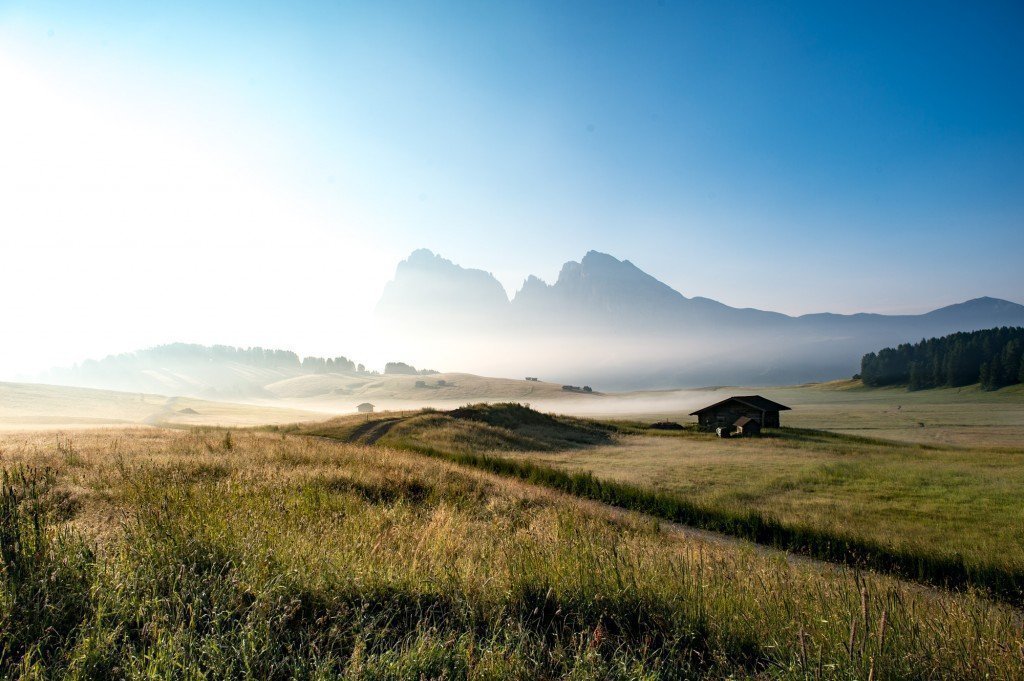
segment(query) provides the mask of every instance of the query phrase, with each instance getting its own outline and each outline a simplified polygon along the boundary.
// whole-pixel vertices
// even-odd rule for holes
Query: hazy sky
[[[512,294],[528,273],[552,280],[562,263],[595,248],[629,260],[686,294],[795,314],[816,311],[916,312],[986,294],[1024,302],[1024,8],[1020,3],[832,3],[672,2],[261,3],[1,2],[0,9],[0,284],[4,292],[0,376],[172,340],[287,346],[300,352],[374,355],[362,322],[400,259],[419,246],[430,248],[461,264],[491,270]]]

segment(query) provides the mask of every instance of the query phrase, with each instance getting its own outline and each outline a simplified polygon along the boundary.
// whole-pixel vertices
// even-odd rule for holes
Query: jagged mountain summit
[[[572,261],[564,264],[555,283],[549,286],[536,277],[529,277],[513,300],[513,304],[528,311],[532,306],[546,307],[556,306],[603,311],[614,314],[633,313],[638,309],[657,309],[679,304],[687,299],[678,292],[638,268],[628,260],[620,261],[609,255],[590,250],[579,263]]]
[[[625,322],[633,323],[686,304],[687,299],[678,292],[644,272],[628,261],[620,261],[606,254],[590,250],[580,262],[568,262],[564,264],[555,283],[548,285],[535,277],[528,278],[511,303],[520,322],[544,320],[549,323],[561,326],[569,325],[606,326],[614,328]]]
[[[621,261],[610,255],[590,250],[580,262],[569,262],[564,265],[556,282],[550,286],[531,276],[512,300],[512,307],[520,323],[540,322],[546,325],[579,325],[609,329],[652,332],[685,330],[700,332],[705,324],[732,325],[746,321],[766,323],[785,317],[776,313],[733,308],[711,299],[699,297],[688,298],[639,268],[628,260]]]
[[[733,308],[708,298],[688,298],[626,260],[621,261],[607,254],[590,250],[579,262],[571,261],[564,264],[556,281],[551,285],[531,274],[511,300],[493,274],[481,270],[464,268],[425,249],[419,249],[399,264],[394,279],[387,284],[376,309],[377,316],[392,321],[416,322],[422,331],[464,322],[476,329],[483,322],[493,325],[544,330],[582,328],[601,328],[611,331],[623,329],[651,331],[686,329],[700,331],[693,323],[735,324],[754,321],[763,323],[787,317],[778,313]]]
[[[744,382],[785,383],[839,378],[856,372],[862,354],[884,346],[962,331],[1001,326],[1024,325],[1024,305],[993,298],[979,298],[918,315],[842,314],[822,313],[793,317],[776,312],[732,307],[704,297],[687,297],[629,262],[592,250],[578,262],[567,262],[552,285],[530,275],[510,301],[500,283],[486,271],[464,268],[426,250],[418,250],[400,264],[377,307],[378,317],[394,328],[408,327],[419,338],[443,338],[453,350],[463,343],[476,344],[460,351],[481,357],[480,340],[490,334],[503,349],[502,367],[509,366],[508,353],[520,353],[523,371],[535,366],[555,370],[567,380],[608,380],[618,387],[657,387]]]
[[[394,279],[387,284],[376,307],[376,314],[385,319],[397,319],[401,321],[442,325],[453,323],[478,323],[482,320],[499,320],[508,314],[509,300],[503,287],[490,273],[476,269],[466,269],[426,249],[418,249],[398,265]]]

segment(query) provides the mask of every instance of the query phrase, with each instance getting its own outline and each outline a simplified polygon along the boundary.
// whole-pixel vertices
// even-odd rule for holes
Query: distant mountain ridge
[[[528,355],[532,344],[541,343],[550,354],[554,337],[564,344],[564,357],[551,358],[550,365],[561,368],[565,380],[594,380],[595,373],[610,379],[618,387],[670,387],[674,385],[737,382],[793,383],[849,376],[857,370],[860,356],[874,348],[962,331],[1024,324],[1024,305],[985,296],[917,315],[848,314],[820,313],[796,316],[750,308],[735,308],[705,297],[689,298],[627,261],[591,250],[578,262],[566,262],[553,285],[531,275],[510,300],[498,280],[483,270],[465,269],[423,248],[398,266],[394,280],[388,284],[377,307],[377,317],[392,328],[406,326],[420,337],[446,337],[456,344],[462,335],[477,338],[483,333],[510,340]],[[624,342],[618,361],[609,342]]]

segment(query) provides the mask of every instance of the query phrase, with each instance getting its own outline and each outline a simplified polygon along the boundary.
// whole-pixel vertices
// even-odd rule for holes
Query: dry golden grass
[[[393,678],[673,678],[682,677],[865,678],[1020,678],[1024,673],[1024,640],[1019,612],[968,594],[945,593],[878,576],[805,562],[788,562],[784,556],[667,531],[650,520],[411,453],[272,432],[145,429],[85,431],[67,439],[54,433],[10,433],[0,436],[2,466],[53,468],[62,516],[98,543],[103,564],[87,594],[86,618],[42,659],[26,652],[36,669],[111,671],[132,677],[176,675]],[[8,671],[27,667],[9,653],[0,658]]]

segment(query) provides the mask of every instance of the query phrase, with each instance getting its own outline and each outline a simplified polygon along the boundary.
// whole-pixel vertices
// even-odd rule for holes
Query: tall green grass
[[[80,623],[95,616],[95,604],[91,590],[97,571],[96,557],[90,547],[73,534],[53,527],[60,506],[54,493],[54,474],[50,470],[19,467],[3,471],[0,486],[0,558],[2,562],[2,587],[0,591],[0,670],[29,676],[52,660],[63,661],[67,648],[74,645]]]
[[[0,676],[28,678],[478,679],[875,678],[1020,678],[1024,671],[1019,614],[974,597],[925,592],[880,576],[810,569],[752,552],[683,544],[651,523],[609,517],[532,487],[416,455],[271,434],[237,433],[226,449],[222,433],[127,436],[113,456],[83,447],[81,463],[63,474],[22,469],[5,478],[5,503],[0,506],[4,545],[4,584],[0,605]],[[62,484],[70,478],[102,491],[124,520],[97,545],[66,528]]]

